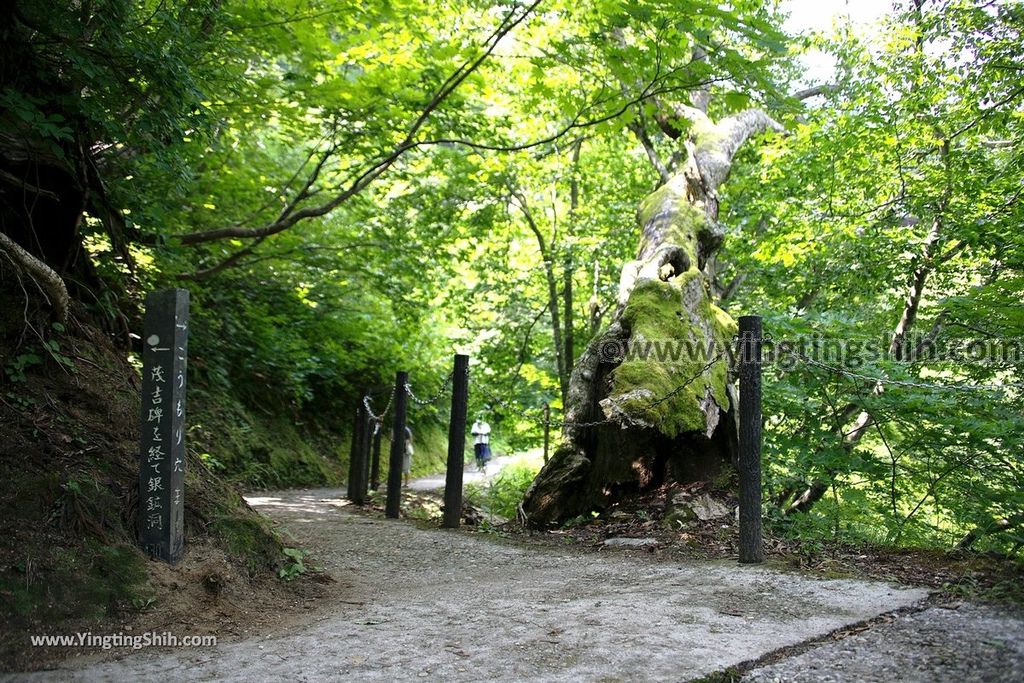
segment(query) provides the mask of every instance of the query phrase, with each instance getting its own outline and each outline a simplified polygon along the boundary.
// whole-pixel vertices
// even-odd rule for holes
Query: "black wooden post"
[[[146,298],[144,324],[139,490],[139,544],[148,555],[174,564],[183,556],[183,532],[185,448],[185,412],[189,302],[189,292],[183,288],[151,292]]]
[[[358,459],[359,440],[360,436],[361,414],[363,407],[359,401],[354,412],[353,417],[349,462],[346,487],[346,498],[353,501],[355,500],[357,484],[357,472],[356,468]]]
[[[353,428],[352,458],[350,463],[349,472],[350,483],[348,489],[348,498],[358,505],[365,505],[367,489],[368,428],[369,415],[363,399],[367,394],[364,390],[357,405],[356,418]]]
[[[762,500],[761,477],[762,416],[761,409],[761,374],[762,370],[761,347],[762,325],[760,316],[744,316],[739,319],[740,346],[739,453],[738,463],[739,485],[739,562],[744,563],[757,563],[763,561],[761,505]]]
[[[408,381],[408,373],[404,371],[397,371],[396,376],[394,402],[394,411],[393,430],[389,461],[385,515],[389,518],[398,518],[400,514],[402,475],[402,467],[406,446],[406,385]]]
[[[375,491],[378,490],[380,483],[380,462],[382,435],[384,427],[383,420],[374,420],[373,425],[372,454],[370,476],[370,488]]]
[[[549,456],[550,430],[550,405],[546,403],[544,407],[544,435],[543,458],[544,464],[547,464]]]
[[[463,479],[466,421],[468,406],[468,372],[469,356],[457,353],[454,358],[454,372],[452,382],[452,396],[448,442],[448,450],[443,520],[442,527],[447,528],[458,528],[460,524],[463,498]]]

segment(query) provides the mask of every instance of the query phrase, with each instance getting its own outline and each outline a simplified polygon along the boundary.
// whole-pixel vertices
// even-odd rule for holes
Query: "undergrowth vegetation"
[[[507,519],[517,518],[518,507],[540,468],[528,462],[514,462],[501,469],[499,473],[485,484],[471,483],[466,485],[464,494],[466,501],[480,508],[488,514]]]

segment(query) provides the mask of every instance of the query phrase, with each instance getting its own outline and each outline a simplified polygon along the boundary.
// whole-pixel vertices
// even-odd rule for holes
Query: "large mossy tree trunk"
[[[711,288],[714,257],[725,233],[718,221],[717,188],[726,180],[735,152],[752,134],[781,127],[760,110],[749,110],[714,124],[701,108],[677,106],[659,122],[670,135],[681,118],[691,124],[684,140],[685,162],[672,174],[660,168],[663,183],[642,202],[637,215],[642,235],[637,258],[623,266],[616,311],[610,324],[593,338],[574,368],[570,383],[561,443],[527,492],[522,509],[529,524],[540,528],[603,508],[616,500],[654,488],[666,482],[711,481],[729,476],[736,447],[735,393],[728,370],[728,356],[736,329],[734,320],[714,303]]]

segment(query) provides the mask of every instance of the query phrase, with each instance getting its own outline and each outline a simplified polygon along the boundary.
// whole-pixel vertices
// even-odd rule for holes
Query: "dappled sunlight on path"
[[[343,497],[343,492],[335,489],[322,489],[320,490],[303,490],[291,491],[287,498],[277,495],[263,495],[253,494],[245,496],[245,500],[252,506],[272,518],[286,513],[289,517],[289,521],[303,523],[320,521],[315,519],[301,516],[308,515],[319,517],[330,514],[335,510],[350,505],[349,501]]]

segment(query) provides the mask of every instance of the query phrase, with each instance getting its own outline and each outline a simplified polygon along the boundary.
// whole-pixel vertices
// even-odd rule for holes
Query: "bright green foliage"
[[[304,559],[308,556],[308,552],[295,548],[285,548],[283,551],[284,555],[288,558],[288,562],[279,571],[279,577],[287,581],[291,581],[309,570],[304,563]]]
[[[729,190],[727,223],[736,228],[726,241],[725,263],[747,277],[739,305],[767,316],[765,327],[777,340],[809,336],[850,343],[847,355],[827,361],[869,375],[926,384],[1008,385],[999,390],[947,390],[891,385],[875,395],[872,383],[798,361],[774,366],[765,385],[768,482],[772,496],[817,477],[831,486],[826,500],[811,510],[831,532],[887,542],[951,545],[976,527],[983,533],[975,547],[1021,549],[1020,527],[986,537],[1003,520],[1018,518],[1024,505],[1022,391],[1021,344],[1024,320],[1020,314],[1022,155],[1021,79],[1024,11],[1018,2],[982,7],[967,2],[943,2],[892,18],[883,42],[868,47],[844,34],[818,43],[838,57],[840,78],[833,93],[776,145],[746,155],[755,165],[737,170]],[[901,363],[883,355],[904,312],[915,272],[927,271],[918,311],[908,330],[912,346],[927,336],[945,356],[985,344],[1016,351],[1016,356],[979,358],[968,352],[946,361],[924,355]],[[854,445],[843,436],[854,420],[837,421],[846,408],[869,411],[876,421]],[[934,230],[938,237],[929,253],[925,241]]]
[[[710,117],[716,120],[755,105],[770,111],[790,132],[769,145],[745,146],[722,195],[722,222],[731,230],[717,264],[719,285],[745,278],[722,308],[709,307],[710,336],[677,316],[681,295],[705,283],[695,270],[639,289],[624,320],[645,320],[641,338],[727,341],[734,334],[729,314],[759,312],[776,341],[806,334],[889,345],[916,269],[928,271],[913,330],[955,349],[976,339],[1024,337],[1021,191],[1024,170],[1021,3],[925,2],[922,13],[902,12],[871,45],[842,28],[835,36],[787,40],[769,3],[754,2],[593,0],[543,3],[440,101],[433,100],[461,67],[481,56],[502,20],[521,6],[502,1],[369,3],[344,0],[108,1],[79,4],[36,1],[1,15],[33,41],[2,40],[0,108],[4,129],[71,160],[96,179],[80,230],[100,283],[81,283],[77,296],[104,319],[138,326],[138,302],[152,286],[189,286],[193,302],[191,364],[195,437],[212,464],[250,484],[286,485],[335,479],[353,409],[363,389],[374,388],[379,410],[397,369],[409,370],[417,394],[433,395],[458,349],[473,355],[470,415],[484,409],[502,448],[538,444],[540,406],[562,407],[547,265],[561,314],[559,334],[575,356],[611,314],[620,266],[637,253],[637,208],[659,179],[630,128],[639,121],[650,129],[661,106],[687,102],[695,87],[711,87]],[[1023,508],[1021,390],[949,391],[893,386],[875,395],[871,383],[797,361],[772,366],[764,384],[769,498],[819,479],[831,487],[805,526],[891,542],[950,545],[973,528],[991,529]],[[929,383],[1001,384],[1021,381],[1021,359],[893,362],[861,355],[833,360],[867,375]],[[803,107],[783,94],[797,69],[788,52],[811,45],[836,56],[838,76],[826,96]],[[707,386],[724,406],[722,365],[650,416],[670,433],[694,427]],[[616,392],[656,384],[668,392],[701,368],[702,360],[654,366],[630,359],[615,374]],[[855,444],[844,444],[839,415],[850,405],[877,420]],[[417,434],[443,431],[445,409],[413,407]],[[2,363],[12,382],[51,350],[34,348]],[[1020,549],[1020,527],[982,538],[977,547]],[[657,134],[651,145],[664,160],[681,151],[679,140]],[[305,217],[273,233],[249,234],[302,211]],[[293,438],[317,445],[284,465]],[[676,242],[691,251],[695,226],[683,221]],[[275,433],[288,435],[260,453],[255,442]],[[417,468],[444,449],[432,438]],[[936,222],[939,236],[928,254],[924,243]],[[208,239],[202,235],[226,228],[241,232]]]
[[[670,97],[705,78],[729,75],[736,90],[769,82],[765,69],[783,48],[764,8],[746,3],[732,11],[698,0],[671,7],[623,2],[545,4],[427,116],[411,145],[376,183],[335,204],[333,198],[385,161],[459,65],[480,55],[489,34],[515,7],[504,3],[404,4],[225,2],[199,6],[110,0],[83,20],[104,30],[90,34],[79,15],[29,7],[25,14],[52,23],[62,40],[40,47],[45,63],[82,50],[82,82],[95,94],[84,145],[97,147],[113,206],[123,210],[131,236],[130,256],[141,267],[130,273],[107,214],[89,220],[90,250],[106,277],[149,287],[175,283],[180,274],[219,272],[217,279],[189,282],[197,317],[192,346],[199,381],[276,412],[302,410],[331,400],[335,416],[361,387],[385,384],[400,366],[428,386],[446,372],[453,346],[473,352],[484,388],[517,404],[558,406],[551,325],[538,303],[546,293],[540,263],[546,257],[568,273],[576,291],[570,355],[579,352],[592,330],[586,304],[608,307],[622,257],[633,248],[636,200],[651,190],[652,176],[624,128],[655,96]],[[182,248],[177,237],[228,227],[264,227],[289,212],[328,207],[332,209],[264,239],[226,238]],[[537,440],[538,430],[475,390],[473,410],[487,406],[499,431],[517,445]],[[510,185],[527,197],[550,251],[539,260],[536,241],[507,199]],[[95,70],[88,58],[115,32],[116,70]],[[504,156],[486,149],[432,144],[442,138],[492,146],[542,145]],[[116,103],[140,101],[161,123],[140,127]],[[695,39],[720,45],[707,60],[688,66]],[[575,138],[582,146],[578,164],[571,164],[567,151]],[[570,184],[576,186],[578,205],[569,209]]]

